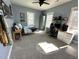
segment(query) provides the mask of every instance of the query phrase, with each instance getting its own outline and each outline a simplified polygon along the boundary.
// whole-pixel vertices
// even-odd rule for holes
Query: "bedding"
[[[26,34],[31,33],[33,32],[31,28],[35,27],[33,26],[35,25],[27,25],[25,22],[21,22],[22,28],[22,33]]]
[[[32,30],[26,27],[24,27],[24,32],[25,34],[32,33]]]

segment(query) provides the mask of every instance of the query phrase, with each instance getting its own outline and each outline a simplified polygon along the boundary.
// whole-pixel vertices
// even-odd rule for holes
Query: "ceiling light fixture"
[[[37,2],[31,2],[34,3],[39,3],[40,7],[41,6],[44,4],[45,4],[49,5],[50,4],[45,1],[47,0],[40,0]]]

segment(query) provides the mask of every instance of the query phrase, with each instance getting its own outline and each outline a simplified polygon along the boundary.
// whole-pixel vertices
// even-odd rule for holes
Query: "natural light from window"
[[[34,25],[34,13],[30,12],[27,12],[27,24],[30,25]]]
[[[65,44],[67,45],[63,45],[59,47],[56,47],[58,46],[52,43],[46,42],[47,41],[38,43],[38,45],[44,52],[46,54],[53,52],[55,52],[61,49],[67,48],[69,45]]]
[[[77,9],[73,9],[71,12],[70,18],[68,22],[68,27],[69,25],[68,30],[69,31],[74,31],[72,32],[78,31],[78,10]]]
[[[38,43],[38,44],[46,54],[51,52],[56,51],[58,50],[58,46],[57,48],[54,44],[46,42],[40,42],[42,43]]]

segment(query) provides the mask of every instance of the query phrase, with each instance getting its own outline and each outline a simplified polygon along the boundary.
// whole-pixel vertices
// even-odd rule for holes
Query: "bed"
[[[32,33],[38,29],[33,25],[27,25],[24,21],[22,24],[21,22],[22,28],[22,32],[23,34],[27,34]]]

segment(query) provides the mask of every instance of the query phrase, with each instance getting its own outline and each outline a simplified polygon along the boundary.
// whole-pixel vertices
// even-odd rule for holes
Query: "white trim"
[[[7,59],[10,59],[10,57],[13,45],[12,45],[9,51]]]
[[[10,49],[8,54],[7,59],[10,59],[11,54],[13,46],[13,40],[11,38],[11,44]]]

